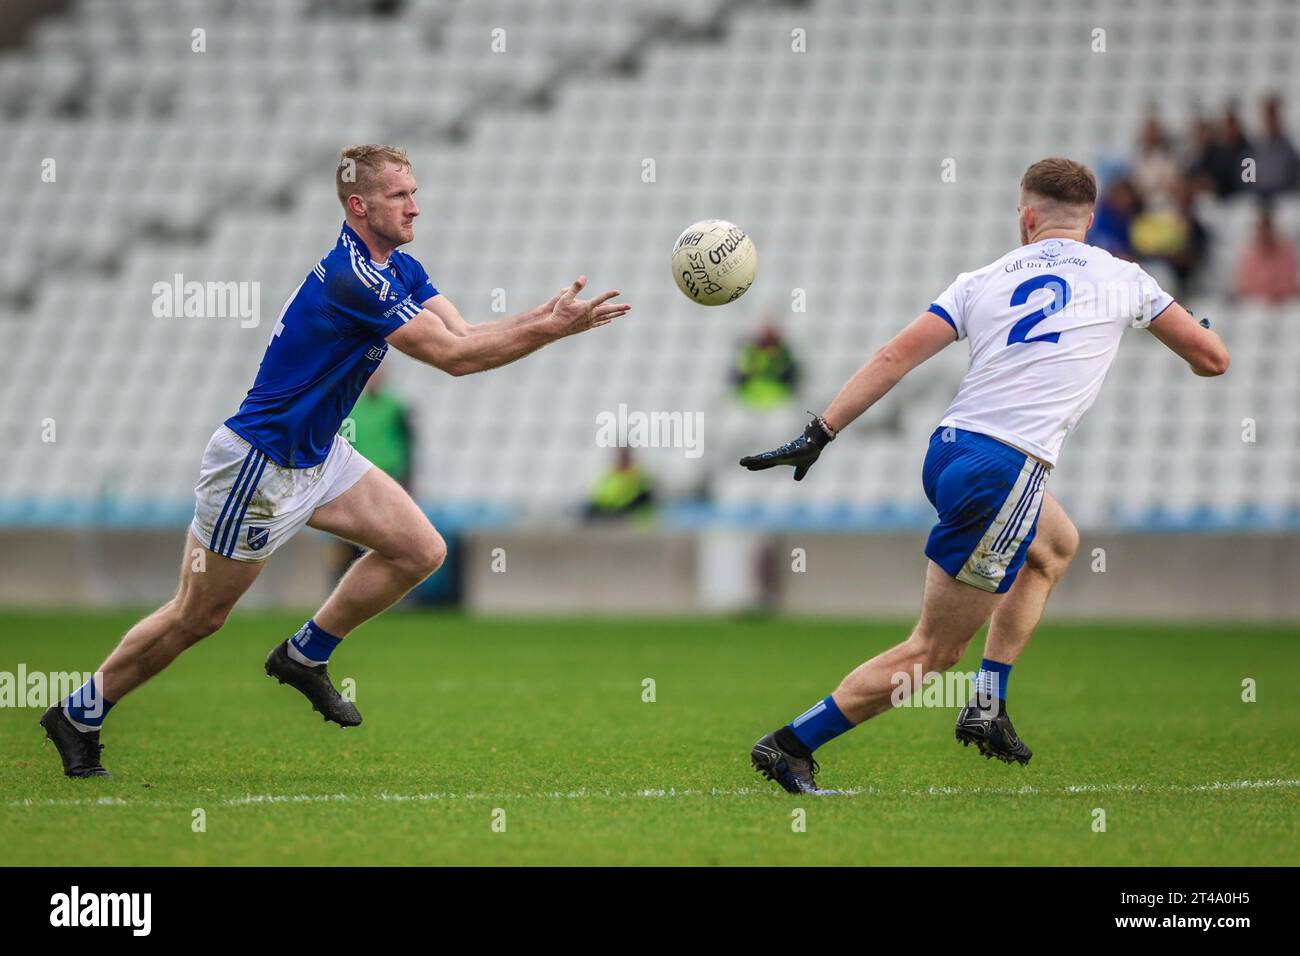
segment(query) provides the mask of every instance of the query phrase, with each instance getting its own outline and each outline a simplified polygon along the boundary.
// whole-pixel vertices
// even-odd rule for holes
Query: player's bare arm
[[[456,306],[445,295],[439,294],[424,301],[422,307],[436,315],[450,332],[458,336],[479,335],[490,332],[506,331],[544,319],[549,316],[566,290],[562,288],[548,301],[527,310],[517,315],[502,319],[480,322],[472,324],[463,317]]]
[[[1187,362],[1194,374],[1204,377],[1212,377],[1224,374],[1227,370],[1229,363],[1228,351],[1222,340],[1215,332],[1199,323],[1183,306],[1174,301],[1147,328],[1161,343]]]
[[[821,417],[835,434],[841,431],[882,398],[911,371],[957,340],[956,333],[952,326],[934,313],[928,311],[920,315],[875,353],[872,357],[843,387]]]
[[[919,316],[879,350],[841,389],[826,411],[807,426],[803,435],[772,451],[743,458],[739,463],[753,472],[780,465],[793,465],[795,480],[801,480],[829,441],[883,397],[910,372],[957,339],[954,327],[937,315],[927,311]]]
[[[581,276],[567,289],[538,309],[551,305],[549,311],[512,325],[487,328],[475,334],[454,332],[439,312],[425,309],[387,337],[387,341],[404,353],[456,377],[503,366],[559,339],[605,325],[629,311],[630,304],[611,302],[622,293],[612,289],[590,299],[576,298],[586,285],[586,276]],[[449,314],[456,308],[442,296],[435,296],[446,304],[438,304],[443,313]]]

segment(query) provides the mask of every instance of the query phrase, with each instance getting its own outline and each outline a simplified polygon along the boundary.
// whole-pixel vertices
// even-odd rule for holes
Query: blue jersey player
[[[1032,755],[1011,724],[1004,702],[1009,675],[1079,544],[1077,530],[1045,486],[1067,436],[1096,397],[1126,328],[1145,328],[1204,377],[1226,371],[1228,354],[1220,338],[1169,297],[1141,268],[1084,242],[1096,197],[1096,180],[1085,165],[1055,157],[1031,165],[1022,179],[1019,207],[1020,245],[985,268],[961,275],[918,317],[885,346],[846,384],[823,415],[811,422],[802,436],[773,451],[740,460],[751,471],[792,464],[800,481],[835,435],[887,393],[906,373],[960,338],[970,342],[970,364],[962,384],[931,439],[921,476],[924,490],[939,516],[925,547],[929,560],[920,617],[908,639],[857,667],[824,699],[756,743],[750,752],[754,768],[793,793],[816,792],[814,749],[891,707],[905,677],[946,671],[960,659],[977,630],[990,623],[974,701],[959,713],[957,740],[976,744],[986,757],[1025,764]]]
[[[405,151],[390,146],[370,145],[345,148],[336,171],[336,187],[346,218],[334,247],[309,271],[278,316],[258,374],[240,409],[214,432],[204,454],[176,597],[130,629],[87,685],[47,711],[40,721],[59,750],[68,777],[107,776],[100,760],[99,730],[110,707],[172,662],[185,649],[218,630],[272,553],[306,524],[367,548],[312,618],[267,656],[266,673],[302,692],[325,719],[347,727],[361,723],[360,713],[331,684],[326,665],[332,651],[356,628],[390,606],[439,567],[447,551],[443,539],[397,482],[370,463],[337,434],[342,422],[390,346],[455,376],[501,367],[563,337],[604,325],[629,310],[613,290],[586,300],[577,298],[587,282],[583,276],[545,303],[509,319],[470,325],[433,285],[421,264],[398,248],[413,241],[417,186]]]

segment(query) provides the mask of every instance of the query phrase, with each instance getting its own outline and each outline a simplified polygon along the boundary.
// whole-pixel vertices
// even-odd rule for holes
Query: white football
[[[730,222],[722,220],[705,220],[693,224],[681,233],[673,247],[672,258],[673,277],[680,290],[693,301],[702,305],[715,306],[731,302],[743,295],[756,278],[757,254],[754,243],[741,228]]]

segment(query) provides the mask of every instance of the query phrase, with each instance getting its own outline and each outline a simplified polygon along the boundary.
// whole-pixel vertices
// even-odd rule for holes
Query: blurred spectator
[[[1139,259],[1150,260],[1165,260],[1181,251],[1186,241],[1185,229],[1182,221],[1171,207],[1162,206],[1157,208],[1144,210],[1134,221],[1131,233],[1133,249]]]
[[[1212,163],[1211,155],[1215,146],[1216,130],[1212,121],[1203,115],[1197,115],[1193,120],[1189,129],[1185,147],[1184,166],[1186,175],[1198,191],[1215,192],[1215,180],[1211,169]]]
[[[1152,112],[1145,120],[1139,138],[1138,156],[1132,167],[1131,176],[1134,187],[1146,203],[1160,205],[1171,200],[1182,175],[1166,130],[1156,115]]]
[[[604,520],[628,517],[648,517],[654,506],[654,495],[652,482],[648,474],[635,463],[630,448],[621,447],[617,449],[615,466],[598,480],[593,489],[584,514],[590,520]]]
[[[1196,212],[1197,191],[1191,180],[1184,178],[1179,180],[1174,195],[1174,211],[1182,225],[1184,236],[1182,248],[1168,258],[1168,262],[1178,276],[1181,294],[1186,294],[1208,257],[1210,234]]]
[[[793,353],[774,325],[766,324],[754,339],[742,347],[732,374],[732,381],[742,402],[752,408],[763,410],[784,404],[793,396],[798,383],[799,369]]]
[[[1175,182],[1171,205],[1143,212],[1134,221],[1131,232],[1132,248],[1140,259],[1165,264],[1172,270],[1179,284],[1178,294],[1185,295],[1197,271],[1205,260],[1208,243],[1208,232],[1197,216],[1195,210],[1195,190],[1189,180],[1180,179]]]
[[[1300,182],[1300,163],[1296,149],[1283,127],[1281,98],[1274,94],[1265,100],[1263,106],[1263,132],[1254,145],[1254,154],[1257,161],[1256,179],[1256,191],[1269,198],[1286,191],[1295,189]]]
[[[1126,176],[1111,181],[1104,190],[1097,206],[1093,225],[1087,237],[1087,242],[1105,249],[1119,258],[1130,260],[1135,259],[1131,239],[1132,222],[1142,210],[1141,200],[1131,181]]]
[[[386,374],[380,368],[371,376],[344,424],[344,433],[356,449],[374,464],[386,472],[405,488],[410,490],[413,468],[413,432],[409,409],[405,402],[387,386]],[[351,422],[351,434],[346,433]]]
[[[1242,161],[1253,155],[1252,147],[1244,132],[1234,107],[1229,106],[1218,125],[1200,164],[1216,195],[1225,197],[1241,191],[1245,185],[1242,178]]]
[[[1262,208],[1253,239],[1243,252],[1238,267],[1236,289],[1238,295],[1244,298],[1278,303],[1297,298],[1300,294],[1300,271],[1295,244],[1275,229],[1270,209]]]

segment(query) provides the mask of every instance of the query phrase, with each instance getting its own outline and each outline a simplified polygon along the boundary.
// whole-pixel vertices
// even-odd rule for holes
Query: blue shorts
[[[925,548],[926,555],[952,577],[989,592],[1004,593],[1012,587],[1034,537],[1049,468],[1016,449],[983,434],[945,426],[933,432],[923,471],[923,490],[939,514],[939,521],[932,529]]]

